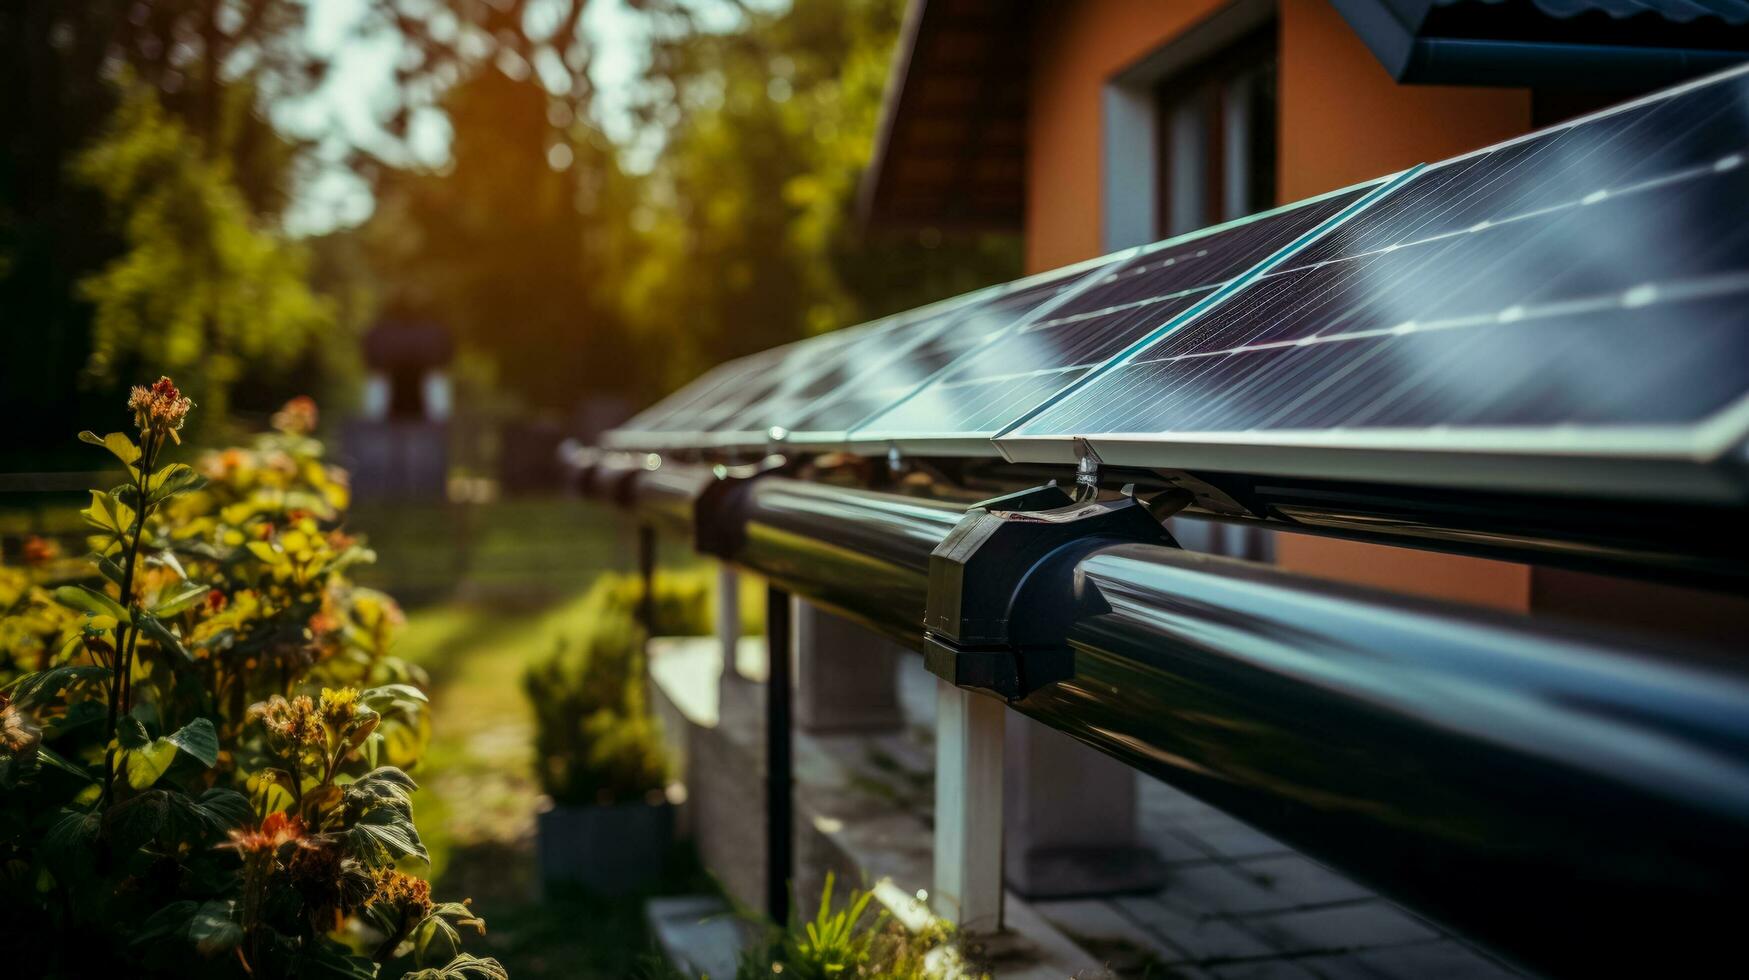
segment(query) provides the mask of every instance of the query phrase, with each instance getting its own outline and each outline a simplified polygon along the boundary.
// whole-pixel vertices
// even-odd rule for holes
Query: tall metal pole
[[[769,670],[766,695],[767,791],[767,857],[766,880],[768,913],[773,923],[785,924],[789,917],[789,890],[793,874],[793,794],[791,730],[792,690],[790,660],[791,634],[791,596],[786,590],[770,586],[767,597],[766,628]]]
[[[639,617],[647,637],[656,632],[654,582],[656,558],[656,531],[650,524],[640,524],[637,533],[638,564],[642,587],[639,610]]]

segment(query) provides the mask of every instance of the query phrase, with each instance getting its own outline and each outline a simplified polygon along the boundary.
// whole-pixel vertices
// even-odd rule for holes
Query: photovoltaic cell
[[[1749,385],[1749,79],[1740,72],[1422,170],[1280,266],[1117,362],[1000,438],[1015,459],[1063,458],[1068,442],[1081,436],[1107,461],[1141,465],[1188,465],[1187,446],[1233,444],[1695,456],[1724,450],[1703,423],[1741,410]]]
[[[807,347],[828,340],[824,336],[750,354],[713,369],[607,434],[604,441],[608,448],[642,451],[701,448],[703,432],[745,408],[756,399],[766,396],[784,375],[784,368]]]
[[[1035,309],[1055,299],[1089,276],[1096,276],[1106,264],[1095,261],[982,292],[907,326],[908,344],[882,338],[862,347],[846,366],[857,370],[846,373],[836,387],[787,422],[776,422],[803,439],[827,437],[839,438],[857,423],[909,394],[970,350],[986,343]]]
[[[694,411],[714,393],[725,394],[728,386],[751,372],[758,355],[751,355],[714,367],[617,427],[616,431],[628,433],[662,431],[674,420],[684,416],[687,411]]]
[[[1222,286],[1325,225],[1365,195],[1369,187],[1358,187],[1148,247],[1097,280],[965,357],[918,392],[862,426],[860,434],[892,440],[933,433],[976,433],[988,436],[1183,313],[1206,301]]]
[[[846,376],[856,373],[857,354],[869,341],[886,336],[903,324],[903,318],[895,317],[847,328],[798,343],[778,365],[748,383],[755,394],[729,413],[712,415],[705,427],[706,437],[700,442],[711,447],[762,447],[768,440],[768,430],[782,419],[790,417]]]

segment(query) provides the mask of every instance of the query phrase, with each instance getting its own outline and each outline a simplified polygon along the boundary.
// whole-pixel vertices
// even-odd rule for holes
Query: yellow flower
[[[324,721],[336,729],[341,728],[356,718],[358,710],[358,691],[352,687],[337,689],[324,688],[321,693],[319,711]]]

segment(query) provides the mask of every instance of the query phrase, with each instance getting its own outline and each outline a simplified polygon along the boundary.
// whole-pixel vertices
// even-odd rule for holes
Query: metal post
[[[766,632],[769,663],[766,708],[767,778],[767,858],[766,881],[768,914],[774,923],[785,924],[789,917],[789,887],[793,876],[792,827],[791,671],[790,666],[791,630],[791,598],[789,592],[776,587],[768,587]]]
[[[740,609],[740,573],[736,567],[725,562],[718,564],[715,617],[716,633],[722,648],[723,681],[727,682],[738,678],[737,655],[741,632]]]
[[[1003,870],[1002,866],[1004,705],[993,698],[971,693],[941,680],[938,685],[934,851],[934,888],[931,905],[936,913],[956,925],[962,934],[993,933],[1002,928]]]
[[[652,636],[656,633],[655,610],[655,593],[656,535],[654,527],[640,523],[637,534],[638,566],[642,584],[642,594],[640,599],[639,618],[647,636]]]

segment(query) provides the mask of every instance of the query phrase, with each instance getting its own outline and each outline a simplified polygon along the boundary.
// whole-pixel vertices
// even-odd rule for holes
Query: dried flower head
[[[307,396],[298,396],[288,401],[271,418],[271,425],[277,430],[290,435],[307,435],[315,430],[319,416],[315,401]]]
[[[135,413],[136,424],[140,430],[170,435],[173,440],[180,443],[178,432],[182,427],[188,413],[194,406],[191,400],[181,394],[172,380],[162,375],[159,380],[150,386],[134,386],[127,406]]]
[[[305,828],[300,818],[281,812],[276,812],[268,815],[255,830],[233,830],[229,832],[229,841],[217,846],[249,854],[272,854],[289,844],[302,848],[313,848],[320,845],[305,838]]]
[[[282,696],[276,695],[267,701],[253,705],[249,712],[250,718],[259,718],[269,733],[294,745],[317,745],[325,742],[326,735],[319,721],[315,704],[310,697],[301,695],[289,701]]]
[[[13,755],[24,755],[34,750],[40,739],[40,730],[25,713],[13,705],[0,700],[0,748]]]
[[[433,907],[429,883],[425,880],[390,869],[385,868],[376,872],[376,890],[369,901],[370,905],[385,905],[394,910],[407,922],[418,922],[428,915]]]

